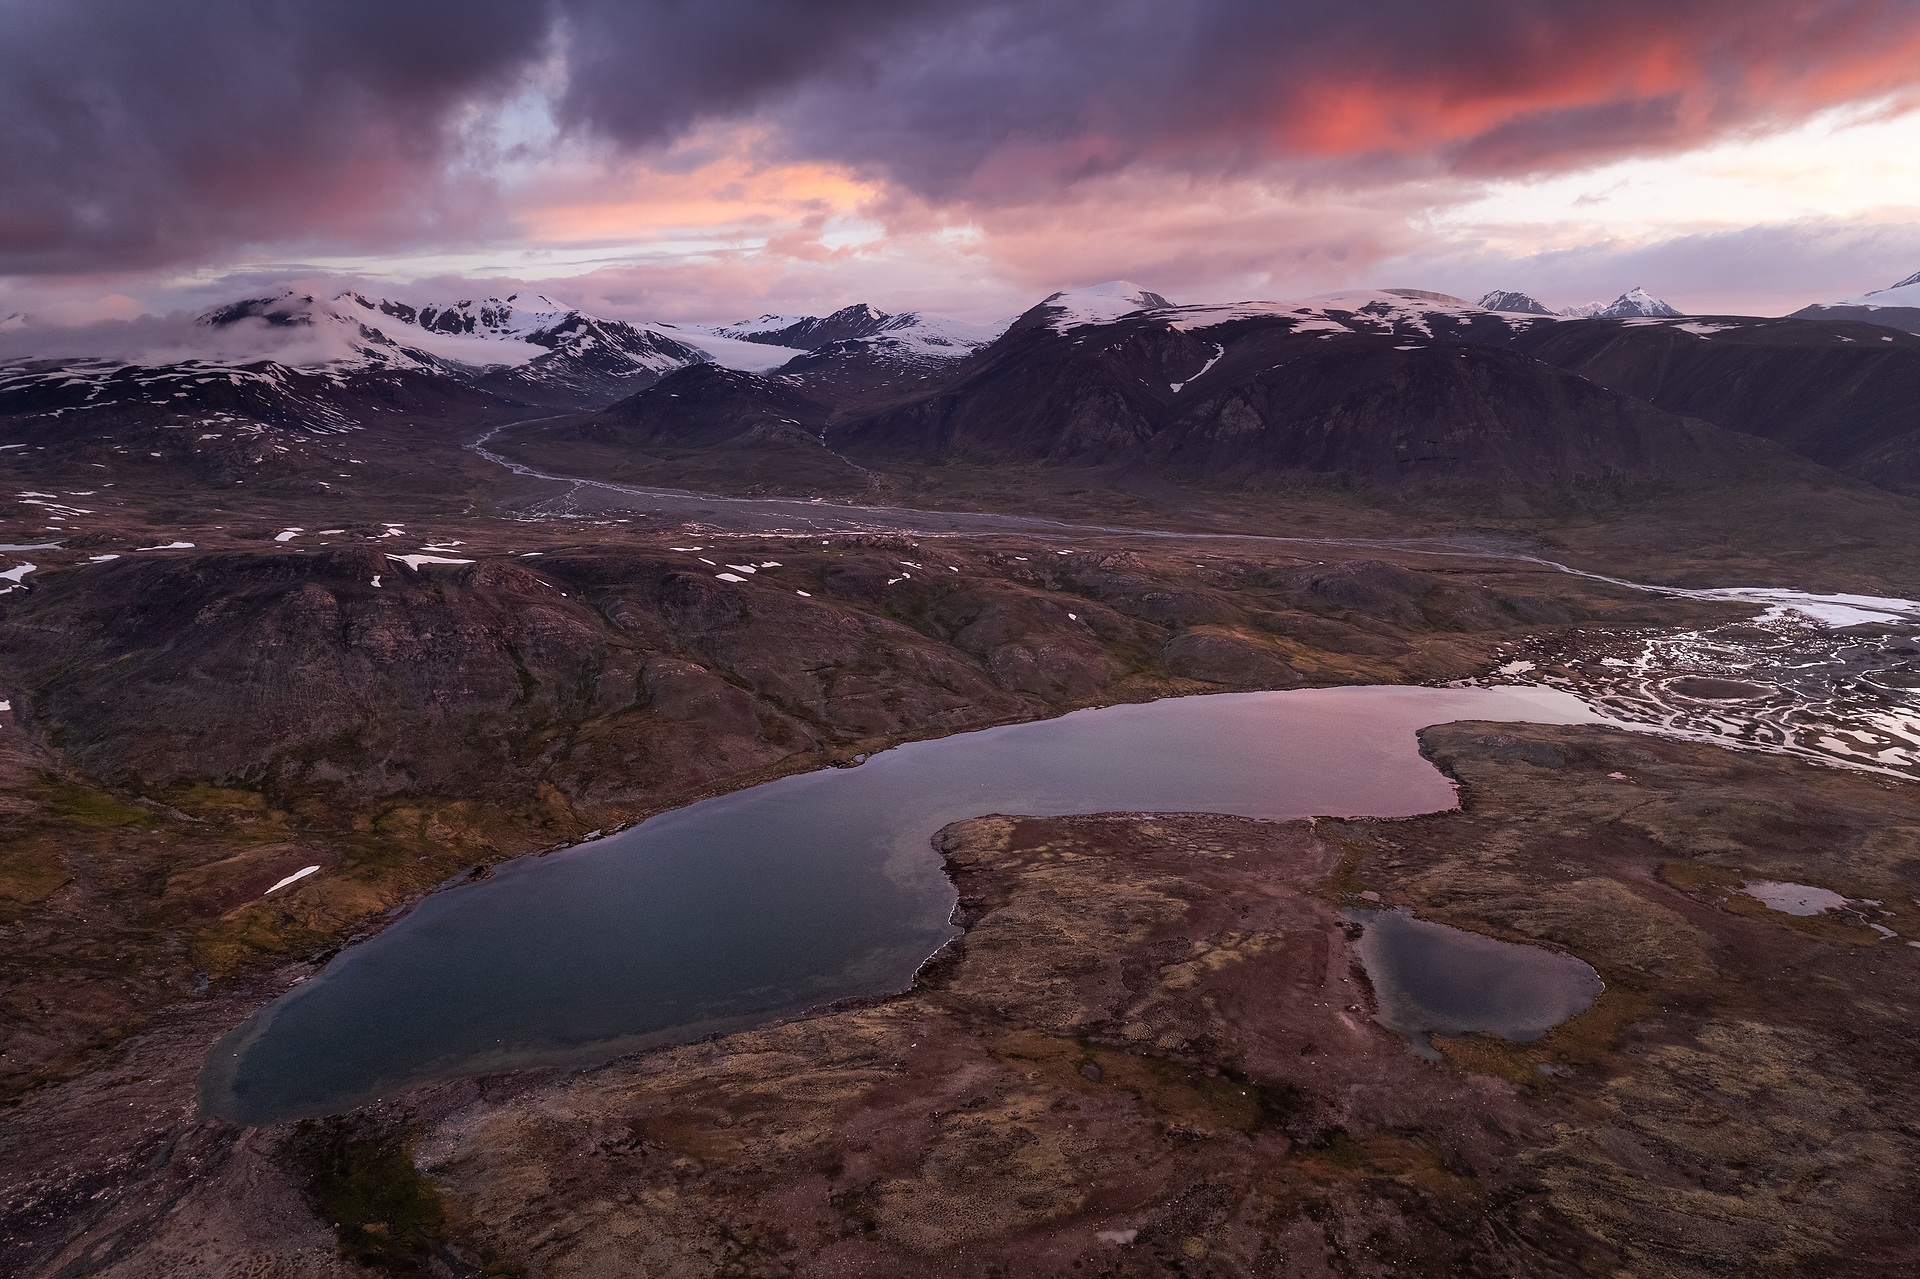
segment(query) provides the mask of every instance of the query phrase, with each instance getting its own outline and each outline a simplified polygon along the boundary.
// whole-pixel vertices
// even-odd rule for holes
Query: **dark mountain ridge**
[[[1920,338],[1873,323],[1827,318],[1709,316],[1678,323],[1608,320],[1546,324],[1515,331],[1508,341],[1514,349],[1665,410],[1771,440],[1837,471],[1899,492],[1920,493]]]
[[[861,303],[848,306],[823,317],[808,316],[775,328],[760,328],[749,325],[734,326],[718,331],[738,339],[762,344],[811,350],[833,343],[875,335],[886,330],[898,317],[882,312],[868,304]]]
[[[1298,472],[1395,485],[1433,480],[1542,484],[1565,478],[1619,476],[1685,485],[1808,471],[1804,463],[1706,422],[1683,418],[1520,353],[1468,338],[1475,328],[1493,327],[1510,343],[1513,325],[1452,298],[1431,314],[1416,291],[1397,291],[1292,311],[1262,307],[1145,309],[1103,324],[1058,327],[1039,307],[1020,318],[1001,340],[966,363],[948,388],[907,405],[835,427],[834,439],[851,456],[876,460],[1093,465],[1140,463],[1173,474],[1240,477]]]

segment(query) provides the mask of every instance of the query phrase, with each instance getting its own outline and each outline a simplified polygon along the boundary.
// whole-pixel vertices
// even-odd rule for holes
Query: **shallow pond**
[[[250,1125],[340,1111],[406,1084],[479,1072],[603,1061],[629,1051],[765,1022],[828,1001],[897,990],[956,931],[948,924],[955,896],[928,838],[950,821],[997,812],[1042,815],[1113,811],[1207,811],[1278,820],[1314,815],[1401,816],[1453,807],[1453,786],[1417,752],[1417,728],[1460,719],[1591,722],[1598,718],[1569,694],[1537,688],[1359,687],[1201,696],[1100,709],[901,746],[853,768],[796,775],[674,811],[591,845],[502,865],[490,879],[431,896],[387,931],[342,953],[325,969],[215,1044],[201,1078],[201,1104],[218,1116]]]
[[[1492,1034],[1514,1042],[1529,1042],[1593,1004],[1605,987],[1595,970],[1575,956],[1538,947],[1505,942],[1389,910],[1350,910],[1342,914],[1363,927],[1357,946],[1380,1007],[1375,1019],[1406,1038],[1417,1055],[1438,1061],[1442,1055],[1431,1045],[1430,1035]]]

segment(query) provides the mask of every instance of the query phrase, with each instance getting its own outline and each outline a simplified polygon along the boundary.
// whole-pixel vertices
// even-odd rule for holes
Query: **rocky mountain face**
[[[1480,306],[1490,310],[1514,313],[1548,315],[1557,314],[1529,294],[1514,291],[1496,290],[1484,295],[1479,302]]]
[[[1514,332],[1510,347],[1602,386],[1672,413],[1769,439],[1834,470],[1900,492],[1920,495],[1920,428],[1913,409],[1920,400],[1920,337],[1872,323],[1837,318],[1830,309],[1817,318],[1696,317],[1685,322],[1601,321],[1545,324]]]
[[[150,365],[102,359],[18,359],[0,363],[0,416],[56,413],[164,416],[201,421],[234,418],[324,431],[345,428],[359,419],[393,411],[395,401],[578,408],[607,404],[654,382],[663,374],[711,357],[652,328],[600,319],[537,297],[526,306],[518,297],[418,306],[346,292],[329,299],[289,290],[214,307],[195,322],[210,355]]]
[[[1681,317],[1684,313],[1650,294],[1642,287],[1636,286],[1610,303],[1590,302],[1563,309],[1558,314],[1574,318],[1589,318],[1612,319],[1635,317],[1650,317],[1673,318]]]
[[[1704,422],[1681,418],[1516,351],[1491,349],[1514,341],[1516,322],[1456,298],[1411,289],[1335,294],[1303,304],[1130,308],[1114,318],[1076,319],[1079,309],[1052,298],[1020,317],[1004,337],[969,363],[952,386],[910,404],[835,427],[835,439],[853,457],[1149,466],[1170,473],[1217,476],[1299,473],[1394,484],[1440,480],[1543,484],[1566,478],[1615,475],[1691,485],[1801,467],[1794,459]]]
[[[107,361],[28,360],[0,364],[0,422],[12,417],[43,446],[58,440],[155,426],[181,431],[280,428],[324,434],[346,431],[396,415],[458,416],[468,421],[512,411],[510,403],[463,379],[416,367],[358,370],[295,368],[269,360],[237,365],[195,361],[150,367]]]
[[[815,443],[829,416],[830,408],[799,391],[786,378],[770,378],[709,363],[687,367],[600,413],[593,425],[618,430],[623,438],[635,445],[692,448],[724,447],[749,440],[764,440],[798,436]]]
[[[418,306],[346,292],[322,304],[309,296],[291,294],[237,304],[208,313],[201,321],[217,328],[256,316],[278,326],[349,325],[359,330],[348,354],[335,362],[346,368],[393,350],[427,368],[508,398],[545,406],[574,408],[605,404],[650,384],[666,373],[711,357],[657,329],[596,317],[541,296],[480,299]]]
[[[1000,326],[978,325],[920,312],[888,314],[866,304],[856,304],[822,317],[763,316],[758,320],[706,329],[717,336],[806,351],[781,365],[775,372],[812,394],[840,404],[871,404],[897,399],[934,384],[958,363],[989,344],[1002,330]]]
[[[824,317],[796,317],[765,315],[754,321],[744,321],[733,325],[715,326],[710,330],[717,335],[764,344],[810,350],[833,343],[872,336],[885,330],[889,324],[912,317],[887,315],[866,303],[849,306]]]
[[[638,391],[677,370],[710,361],[707,353],[656,330],[617,321],[598,320],[575,312],[523,340],[546,351],[523,365],[490,369],[473,380],[477,386],[505,397],[558,408],[591,406]]]
[[[874,468],[944,463],[1128,468],[1173,477],[1300,476],[1318,483],[1536,485],[1613,480],[1692,486],[1815,473],[1791,455],[1900,492],[1920,491],[1920,441],[1911,422],[1917,344],[1912,336],[1857,324],[1646,314],[1665,305],[1637,290],[1616,304],[1629,314],[1573,321],[1521,295],[1490,294],[1479,303],[1420,289],[1351,290],[1295,302],[1180,307],[1125,281],[1051,296],[1017,318],[998,340],[919,378],[836,379],[823,373],[863,338],[829,342],[766,377],[688,373],[634,397],[596,429],[603,445],[646,449],[783,447],[829,432],[839,454]],[[564,449],[541,456],[566,470]],[[808,454],[809,476],[825,463]]]

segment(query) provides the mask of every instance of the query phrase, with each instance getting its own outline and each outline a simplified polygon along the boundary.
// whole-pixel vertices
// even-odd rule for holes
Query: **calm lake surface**
[[[1388,910],[1348,910],[1345,917],[1361,924],[1364,930],[1357,946],[1380,1005],[1375,1020],[1407,1038],[1415,1053],[1431,1060],[1441,1060],[1428,1035],[1492,1034],[1516,1042],[1529,1042],[1593,1004],[1605,987],[1594,968],[1574,956],[1537,947],[1506,942]]]
[[[896,747],[855,768],[796,775],[661,815],[607,840],[499,867],[491,879],[430,896],[392,928],[340,956],[213,1046],[199,1081],[202,1107],[235,1123],[262,1124],[341,1111],[403,1086],[447,1077],[544,1065],[587,1065],[639,1049],[766,1022],[830,1000],[897,991],[950,936],[954,892],[928,839],[947,822],[993,813],[1056,815],[1110,811],[1217,812],[1278,821],[1314,815],[1403,816],[1453,807],[1452,785],[1417,753],[1416,729],[1463,718],[1576,724],[1600,719],[1570,694],[1537,687],[1455,688],[1353,687],[1201,696],[1106,708]]]

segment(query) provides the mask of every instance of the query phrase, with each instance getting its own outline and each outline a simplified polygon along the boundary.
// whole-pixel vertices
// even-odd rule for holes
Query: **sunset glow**
[[[397,40],[388,69],[306,62],[241,121],[223,113],[218,86],[173,97],[187,68],[152,74],[124,47],[93,42],[77,13],[36,15],[41,57],[6,80],[15,123],[91,84],[100,92],[51,157],[44,132],[10,131],[10,171],[43,174],[0,195],[0,257],[8,310],[56,323],[201,304],[256,279],[336,276],[399,291],[532,288],[595,303],[629,318],[710,319],[774,310],[826,310],[853,300],[940,307],[978,320],[1008,314],[1057,286],[1120,276],[1184,297],[1295,296],[1386,279],[1466,294],[1513,286],[1565,303],[1646,282],[1691,309],[1779,311],[1881,285],[1920,262],[1920,13],[1898,4],[1379,8],[1337,16],[1319,7],[1214,4],[1163,12],[980,5],[858,28],[783,20],[744,33],[675,9],[681,60],[663,64],[665,42],[632,46],[626,75],[609,58],[639,28],[582,4],[538,42],[526,16],[476,16],[471,46],[451,54]],[[749,80],[705,60],[742,39],[766,72]]]

